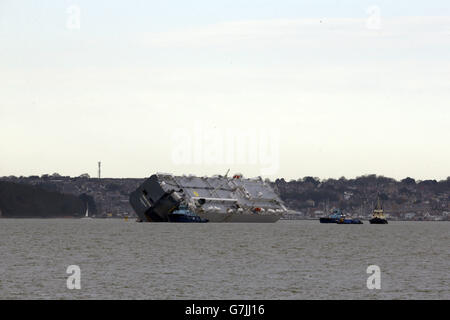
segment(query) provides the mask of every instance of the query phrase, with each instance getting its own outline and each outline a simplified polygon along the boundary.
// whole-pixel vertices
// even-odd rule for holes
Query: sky
[[[401,179],[408,176],[418,179],[445,179],[450,173],[450,5],[448,1],[266,1],[175,1],[55,1],[0,0],[0,176],[57,174],[74,176],[84,174],[97,175],[97,162],[102,161],[102,177],[146,177],[157,172],[180,174],[211,175],[240,172],[243,176],[294,179],[310,175],[323,179],[376,174]]]

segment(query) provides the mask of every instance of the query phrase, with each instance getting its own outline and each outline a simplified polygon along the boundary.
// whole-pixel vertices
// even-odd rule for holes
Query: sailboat
[[[87,206],[85,216],[81,219],[91,219],[93,218],[89,216],[88,204],[86,203]]]
[[[381,204],[379,196],[378,196],[377,200],[377,204],[373,211],[372,217],[373,218],[369,220],[370,224],[388,224],[387,220],[384,215],[384,211]]]

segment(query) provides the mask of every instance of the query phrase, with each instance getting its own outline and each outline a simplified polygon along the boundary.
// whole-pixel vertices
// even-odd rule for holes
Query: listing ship
[[[384,211],[381,204],[380,198],[378,196],[377,203],[373,211],[372,217],[373,218],[369,220],[370,224],[388,224],[388,222],[384,215]]]
[[[170,222],[180,218],[183,220],[188,216],[194,215],[210,222],[277,222],[287,210],[282,201],[268,183],[261,178],[245,178],[240,174],[236,174],[232,177],[217,175],[212,177],[178,176],[162,173],[158,173],[151,176],[130,195],[130,203],[138,217],[138,221],[145,222]],[[181,217],[180,210],[188,214]]]

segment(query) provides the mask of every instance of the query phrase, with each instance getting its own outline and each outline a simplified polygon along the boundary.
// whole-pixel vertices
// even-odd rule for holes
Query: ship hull
[[[186,223],[203,223],[210,222],[206,219],[202,219],[201,217],[196,216],[180,215],[175,215],[171,214],[169,215],[168,216],[168,220],[169,222]]]
[[[369,219],[370,224],[388,224],[387,220],[385,219],[378,218],[374,218],[370,220]]]
[[[337,221],[337,224],[364,224],[358,219],[345,219],[341,221]]]
[[[271,215],[267,214],[265,215],[261,215],[249,213],[250,214],[240,213],[227,214],[225,213],[203,213],[198,215],[202,218],[206,219],[210,222],[227,222],[262,223],[272,223],[278,221],[281,217],[281,215]]]
[[[324,217],[319,219],[320,223],[337,223],[337,219],[333,218]]]

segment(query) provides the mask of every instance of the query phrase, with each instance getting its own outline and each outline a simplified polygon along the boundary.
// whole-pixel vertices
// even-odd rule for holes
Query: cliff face
[[[0,181],[13,182],[23,185],[34,186],[39,188],[48,192],[55,192],[68,195],[72,195],[82,200],[83,204],[88,205],[89,209],[89,215],[95,217],[119,217],[123,215],[129,215],[133,216],[134,212],[129,203],[129,194],[137,188],[145,179],[115,179],[104,178],[100,180],[95,178],[83,177],[72,177],[56,175],[52,176],[45,175],[41,177],[36,176],[24,177],[0,177]],[[82,211],[84,215],[86,207]]]
[[[2,217],[17,218],[34,217],[38,218],[63,217],[79,217],[85,214],[85,202],[76,196],[47,191],[39,187],[27,185],[4,181],[0,181],[0,210]]]

